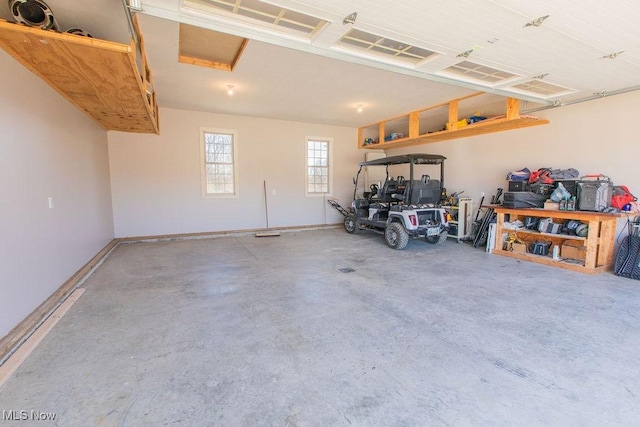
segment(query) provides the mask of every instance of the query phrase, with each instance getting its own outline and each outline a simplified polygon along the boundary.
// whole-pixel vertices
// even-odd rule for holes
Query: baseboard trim
[[[38,329],[69,296],[78,287],[88,278],[95,268],[99,266],[109,254],[119,243],[119,239],[114,239],[108,244],[86,264],[72,276],[31,313],[16,326],[4,337],[0,341],[0,366],[2,366],[11,355]]]
[[[69,309],[80,297],[84,292],[84,288],[76,288],[70,295],[37,329],[36,331],[27,338],[7,360],[4,364],[0,365],[0,389],[4,384],[20,366],[43,339],[53,328]]]
[[[336,224],[326,224],[314,225],[298,226],[278,227],[254,229],[244,229],[221,231],[175,234],[129,237],[124,237],[117,239],[123,243],[153,242],[160,241],[199,239],[214,238],[219,237],[248,235],[257,233],[272,232],[276,231],[283,232],[289,232],[306,231],[322,229],[331,229],[341,227],[341,223]]]

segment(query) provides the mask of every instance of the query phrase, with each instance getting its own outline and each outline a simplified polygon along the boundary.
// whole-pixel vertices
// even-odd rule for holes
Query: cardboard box
[[[525,253],[527,253],[527,247],[525,244],[521,243],[512,243],[512,252]]]
[[[586,258],[586,246],[583,246],[581,242],[566,241],[562,244],[561,251],[561,258],[579,260],[584,261]]]
[[[548,200],[545,202],[544,203],[543,208],[546,210],[559,210],[559,203]]]

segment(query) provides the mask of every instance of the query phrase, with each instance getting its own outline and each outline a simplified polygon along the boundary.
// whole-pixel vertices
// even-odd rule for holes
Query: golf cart
[[[345,216],[344,227],[348,233],[357,233],[361,230],[365,229],[384,234],[386,244],[393,249],[403,249],[410,239],[423,238],[429,243],[440,244],[446,240],[448,231],[447,212],[439,206],[444,189],[444,156],[425,154],[408,154],[377,159],[359,163],[360,168],[354,180],[354,199],[350,208],[345,209],[332,199],[328,202]],[[385,166],[386,177],[384,182],[372,183],[367,190],[358,198],[358,182],[364,167]],[[395,178],[389,175],[389,166],[408,165],[408,180],[401,174]],[[433,179],[421,170],[418,176],[418,170],[427,167],[422,165],[439,166],[440,179]]]

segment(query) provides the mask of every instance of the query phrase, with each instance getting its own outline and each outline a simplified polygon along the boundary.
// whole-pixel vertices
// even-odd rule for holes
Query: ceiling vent
[[[532,79],[532,80],[515,85],[510,88],[529,94],[546,98],[554,97],[574,92],[575,90],[545,82],[538,79]]]
[[[335,45],[347,49],[367,53],[371,55],[389,59],[399,60],[416,64],[434,55],[438,55],[435,52],[391,39],[380,36],[355,29],[350,29]]]
[[[443,72],[454,76],[477,81],[484,83],[499,83],[519,76],[505,71],[504,71],[467,61],[462,61],[443,70]]]
[[[244,17],[249,21],[258,22],[266,24],[271,28],[281,30],[310,38],[320,30],[328,22],[319,18],[304,14],[295,11],[256,0],[185,0],[185,6],[207,13],[220,14],[231,14]]]

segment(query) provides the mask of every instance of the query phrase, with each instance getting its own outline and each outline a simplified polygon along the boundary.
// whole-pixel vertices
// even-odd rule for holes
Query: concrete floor
[[[119,246],[84,285],[86,292],[0,391],[0,410],[55,412],[60,426],[218,425],[223,426],[428,426],[639,425],[640,416],[640,282],[607,273],[593,276],[487,254],[483,250],[450,241],[439,247],[413,240],[403,252],[387,249],[381,236],[368,233],[349,235],[340,229],[284,233],[281,237],[257,238],[252,235],[197,240],[126,244]]]

